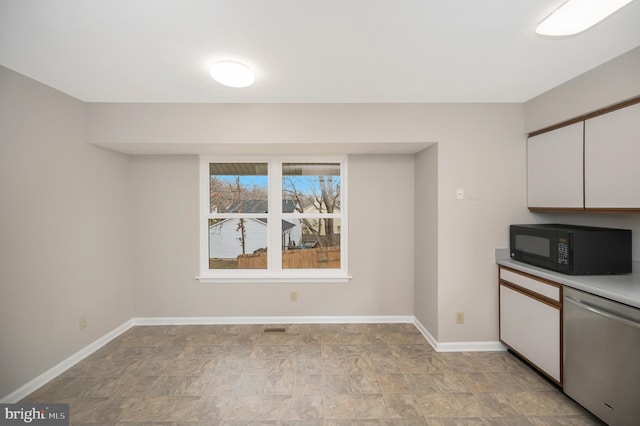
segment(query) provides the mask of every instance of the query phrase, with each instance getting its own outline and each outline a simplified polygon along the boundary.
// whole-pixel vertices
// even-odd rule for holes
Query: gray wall
[[[131,250],[129,236],[131,229],[131,166],[127,156],[86,144],[86,104],[0,66],[0,397],[5,396],[130,319],[133,314]],[[79,330],[79,317],[87,314],[89,327]]]

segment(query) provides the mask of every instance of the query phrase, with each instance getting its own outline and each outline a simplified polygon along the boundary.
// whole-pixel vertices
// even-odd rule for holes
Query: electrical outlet
[[[455,316],[456,322],[456,324],[464,324],[464,312],[456,312]]]
[[[295,291],[291,291],[290,294],[290,300],[296,302],[294,301],[298,301],[298,293]]]
[[[87,317],[86,315],[82,315],[79,319],[79,329],[81,329],[81,330],[87,327]]]

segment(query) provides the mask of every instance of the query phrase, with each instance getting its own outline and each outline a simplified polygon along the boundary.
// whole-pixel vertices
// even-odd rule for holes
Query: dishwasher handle
[[[570,302],[570,303],[575,305],[579,308],[586,310],[593,313],[624,324],[636,328],[640,328],[640,323],[623,317],[616,314],[590,304],[583,301],[574,299],[568,296],[565,296],[566,301]]]

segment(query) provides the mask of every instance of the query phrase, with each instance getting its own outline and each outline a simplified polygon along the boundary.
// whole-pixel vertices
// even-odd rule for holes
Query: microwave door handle
[[[565,299],[572,304],[584,310],[586,310],[600,316],[605,317],[614,321],[636,328],[640,328],[640,323],[628,319],[594,306],[590,304],[583,301],[574,299],[568,296],[565,296]]]

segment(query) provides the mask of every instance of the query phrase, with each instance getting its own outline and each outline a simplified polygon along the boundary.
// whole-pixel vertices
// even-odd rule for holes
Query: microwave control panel
[[[565,238],[560,238],[558,241],[558,255],[557,260],[558,258],[558,264],[561,264],[568,265],[569,253],[568,244],[568,240]]]

